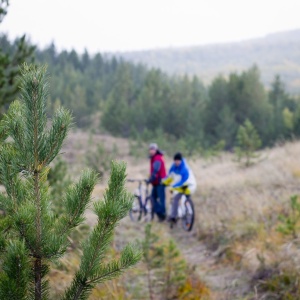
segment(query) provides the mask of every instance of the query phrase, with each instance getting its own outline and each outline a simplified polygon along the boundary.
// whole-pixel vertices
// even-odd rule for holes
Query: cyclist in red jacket
[[[153,209],[154,213],[156,213],[158,217],[161,222],[165,220],[166,216],[165,199],[165,185],[162,184],[162,179],[166,177],[166,171],[163,153],[159,149],[157,144],[153,143],[149,145],[150,170],[150,175],[149,182],[153,186],[151,195],[153,200]]]

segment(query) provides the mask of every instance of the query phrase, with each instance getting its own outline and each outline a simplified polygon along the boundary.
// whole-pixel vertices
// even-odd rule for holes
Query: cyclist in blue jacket
[[[167,218],[171,222],[176,222],[179,202],[183,195],[189,195],[195,192],[196,188],[196,182],[195,177],[192,171],[183,157],[181,153],[176,153],[174,156],[174,162],[171,167],[169,171],[168,176],[162,181],[166,185],[171,185],[171,191],[175,194],[172,200],[172,204],[170,216]]]

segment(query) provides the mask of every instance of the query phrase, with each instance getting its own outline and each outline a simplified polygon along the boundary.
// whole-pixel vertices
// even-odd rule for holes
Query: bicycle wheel
[[[182,226],[185,231],[191,231],[193,227],[195,216],[194,210],[194,206],[191,198],[189,197],[185,200],[184,207],[184,211],[182,217]]]
[[[141,199],[139,196],[135,196],[133,202],[132,207],[129,212],[130,219],[134,222],[139,222],[142,216],[143,211]]]
[[[154,216],[153,205],[153,201],[151,197],[147,197],[145,202],[144,213],[145,217],[145,221],[149,222],[153,220]]]

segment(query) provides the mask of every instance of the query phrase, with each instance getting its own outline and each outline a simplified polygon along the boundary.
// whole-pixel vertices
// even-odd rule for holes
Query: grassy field
[[[167,223],[158,225],[154,222],[154,230],[159,236],[160,244],[170,240],[174,240],[182,258],[186,263],[189,270],[185,283],[185,287],[192,282],[191,287],[199,293],[191,297],[185,296],[181,299],[298,299],[296,295],[300,290],[298,282],[299,274],[299,241],[297,235],[298,218],[294,223],[295,235],[290,232],[282,233],[277,229],[286,221],[280,221],[279,216],[287,218],[297,217],[297,211],[292,211],[290,205],[290,195],[299,194],[300,186],[300,161],[298,157],[300,150],[300,142],[293,142],[262,151],[258,162],[249,168],[242,167],[234,159],[233,154],[223,154],[209,160],[200,158],[189,161],[198,181],[198,188],[193,198],[196,209],[196,225],[191,233],[184,232],[179,226],[171,230]],[[127,162],[129,178],[145,178],[148,174],[147,152],[144,157],[136,158],[130,155],[130,145],[128,141],[101,135],[92,135],[78,131],[70,134],[63,151],[63,157],[68,163],[70,172],[75,178],[86,164],[86,152],[96,148],[98,143],[105,143],[108,153],[114,149],[116,158]],[[101,286],[95,290],[91,299],[149,299],[145,277],[145,266],[142,261],[136,268],[112,283]],[[76,243],[62,263],[51,274],[54,294],[60,292],[68,283],[79,262]],[[125,218],[117,230],[111,255],[116,255],[125,242],[144,239],[145,223],[137,224],[132,223],[129,218]],[[107,182],[108,172],[106,172],[94,192],[95,200],[101,198]],[[88,226],[93,226],[97,220],[91,210],[86,214]],[[88,231],[88,227],[83,227],[74,240]],[[134,184],[128,184],[128,189],[132,192],[136,188]],[[171,160],[167,156],[167,165],[170,166]],[[158,295],[156,299],[165,299]],[[168,206],[170,200],[168,194]]]

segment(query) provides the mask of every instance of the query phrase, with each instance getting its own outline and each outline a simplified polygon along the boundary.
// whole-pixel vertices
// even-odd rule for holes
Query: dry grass
[[[190,264],[195,266],[199,275],[206,280],[214,292],[211,298],[218,299],[255,299],[248,283],[262,263],[268,266],[276,264],[283,268],[293,265],[299,265],[300,258],[297,252],[298,247],[295,242],[276,231],[278,224],[278,214],[287,211],[290,196],[299,193],[300,187],[300,160],[297,156],[300,152],[300,142],[292,142],[261,153],[262,161],[248,168],[243,168],[233,161],[233,155],[225,154],[211,161],[199,159],[189,161],[198,181],[198,188],[196,193],[193,197],[197,214],[196,222],[194,231],[190,234],[169,231],[167,226],[163,224],[167,235],[175,237],[179,247]],[[128,178],[144,178],[148,176],[147,152],[144,159],[136,159],[129,156],[130,148],[129,143],[125,140],[103,135],[95,135],[91,138],[90,134],[77,131],[70,134],[63,151],[75,177],[85,165],[85,153],[99,142],[104,142],[107,148],[112,150],[115,144],[118,149],[118,159],[125,160],[127,164]],[[133,224],[126,218],[116,232],[116,249],[120,249],[126,242],[142,238],[144,226]],[[94,194],[95,200],[101,198],[107,183],[107,175],[95,189]],[[119,296],[124,292],[123,287],[129,284],[125,278],[123,283],[115,282],[111,287],[111,294],[119,292]],[[90,210],[86,215],[89,226],[95,224],[96,218]],[[128,189],[132,191],[137,187],[133,184],[128,184]],[[129,275],[128,280],[138,275],[133,272]],[[167,165],[170,166],[171,160],[167,157]],[[57,271],[56,276],[60,279],[61,273]],[[123,299],[130,299],[128,295]]]
[[[259,163],[248,168],[239,167],[236,163],[232,161],[232,156],[228,155],[224,155],[221,162],[219,161],[207,165],[200,160],[192,164],[194,170],[198,179],[198,191],[194,197],[198,209],[199,225],[201,229],[221,227],[224,226],[229,227],[235,224],[245,226],[241,222],[245,221],[252,224],[262,222],[266,223],[276,221],[271,218],[276,215],[288,202],[289,196],[299,192],[300,174],[300,161],[297,156],[300,151],[300,143],[290,143],[281,147],[263,152],[262,155],[268,158]]]

